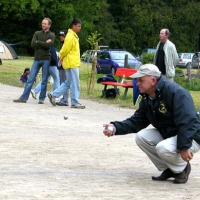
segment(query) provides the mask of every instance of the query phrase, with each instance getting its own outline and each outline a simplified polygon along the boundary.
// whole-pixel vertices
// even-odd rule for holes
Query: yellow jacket
[[[64,43],[60,51],[59,56],[59,57],[62,61],[62,65],[64,69],[75,68],[79,67],[80,65],[80,52],[79,43],[79,39],[77,35],[72,29],[68,29],[68,32],[65,38]]]

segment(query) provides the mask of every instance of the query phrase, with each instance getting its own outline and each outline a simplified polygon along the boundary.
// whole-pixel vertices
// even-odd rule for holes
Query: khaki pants
[[[144,129],[138,132],[135,139],[138,146],[139,146],[142,151],[144,151],[159,171],[163,171],[168,168],[170,168],[174,173],[178,173],[182,172],[185,168],[187,164],[181,157],[180,154],[177,149],[177,136],[172,137],[167,139],[163,139],[158,130],[154,128],[155,129]],[[193,140],[192,146],[191,146],[190,150],[193,154],[199,151],[200,149],[200,145],[198,144]]]

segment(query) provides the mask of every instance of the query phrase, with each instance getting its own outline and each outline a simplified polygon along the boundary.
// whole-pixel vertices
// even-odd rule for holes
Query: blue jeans
[[[68,104],[69,90],[70,89],[66,90],[63,94],[63,98],[59,101],[64,104]],[[60,83],[61,85],[64,81],[65,83],[65,81],[67,77],[66,78],[66,74],[65,70],[61,69],[60,71],[59,69]]]
[[[67,79],[55,90],[52,92],[51,93],[52,96],[57,98],[63,94],[64,94],[64,92],[70,89],[71,93],[71,105],[75,105],[75,104],[79,103],[79,94],[80,90],[79,83],[79,68],[72,68],[65,70],[65,71]]]
[[[50,66],[49,69],[49,73],[48,77],[51,75],[53,77],[54,83],[54,90],[58,88],[60,85],[60,80],[57,68],[57,66]],[[41,85],[42,81],[40,81],[34,89],[35,94],[39,93],[41,90]]]
[[[49,70],[50,60],[34,60],[27,82],[25,86],[23,94],[22,93],[21,98],[27,100],[29,97],[32,86],[33,85],[37,75],[41,67],[42,67],[42,75],[41,92],[39,98],[39,100],[44,100],[46,96],[47,83]]]

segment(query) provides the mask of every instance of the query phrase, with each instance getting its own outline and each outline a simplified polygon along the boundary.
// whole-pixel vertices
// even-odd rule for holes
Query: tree
[[[92,63],[92,66],[91,79],[89,83],[88,93],[90,89],[90,87],[91,83],[92,85],[92,92],[94,92],[94,87],[96,80],[96,72],[97,58],[98,42],[103,38],[99,37],[102,35],[100,34],[96,31],[93,33],[92,32],[90,36],[89,36],[87,40],[91,46],[92,46],[95,51]]]
[[[179,52],[193,52],[198,51],[197,46],[196,47],[198,40],[199,36],[200,24],[199,22],[200,18],[199,18],[197,13],[199,13],[200,11],[200,2],[182,0],[182,4],[177,4],[178,8],[174,5],[173,10],[174,8],[174,22],[173,33],[176,43],[177,48]]]
[[[41,29],[41,22],[44,17],[48,17],[53,21],[51,28],[57,36],[59,30],[63,27],[63,23],[66,28],[68,25],[70,20],[74,14],[74,8],[70,1],[62,0],[45,0],[47,1],[39,0],[31,0],[33,1],[25,0],[21,0],[17,1],[11,0],[9,1],[5,0],[1,0],[0,5],[1,16],[0,17],[0,30],[1,28],[0,38],[4,40],[9,43],[13,43],[23,41],[24,46],[29,54],[33,54],[33,50],[30,47],[30,43],[34,32]],[[56,39],[56,44],[58,44],[60,40]]]
[[[96,31],[101,34],[101,38],[102,45],[109,45],[112,40],[115,36],[113,27],[114,25],[114,21],[112,16],[108,9],[109,9],[109,5],[106,0],[98,0],[94,1],[88,0],[77,0],[75,5],[80,5],[76,7],[76,12],[79,15],[82,22],[82,29],[80,33],[80,41],[81,51],[85,51],[86,49],[90,49],[89,43],[87,41],[88,36],[92,33]]]
[[[176,44],[178,52],[185,51],[196,51],[196,47],[199,36],[199,18],[198,14],[200,10],[200,4],[199,0],[114,0],[116,1],[110,0],[78,0],[74,1],[70,0],[9,0],[0,0],[0,31],[0,39],[2,39],[9,43],[24,41],[24,48],[26,48],[29,53],[30,49],[30,42],[34,31],[41,29],[41,20],[45,17],[51,18],[53,22],[51,29],[57,34],[62,29],[67,29],[70,22],[74,17],[79,18],[82,22],[82,30],[79,34],[81,52],[82,52],[91,47],[87,41],[88,36],[95,31],[101,34],[102,39],[101,41],[102,45],[108,45],[112,48],[123,48],[134,53],[140,54],[142,49],[145,48],[155,47],[159,39],[158,34],[161,28],[169,28],[171,33],[170,40]],[[59,40],[57,36],[56,45],[58,46]]]

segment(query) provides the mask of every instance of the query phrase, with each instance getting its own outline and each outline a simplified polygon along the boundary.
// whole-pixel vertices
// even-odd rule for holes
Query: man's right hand
[[[112,124],[105,124],[103,125],[104,129],[103,132],[105,136],[109,136],[107,137],[114,136],[115,135],[116,129],[114,125]],[[114,129],[112,131],[108,129]]]

